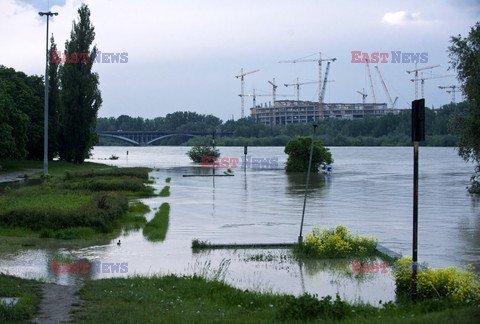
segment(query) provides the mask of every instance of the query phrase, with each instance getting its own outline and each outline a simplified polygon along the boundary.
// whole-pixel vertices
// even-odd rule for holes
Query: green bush
[[[303,252],[320,258],[343,258],[349,256],[366,256],[375,254],[376,251],[377,239],[358,235],[352,235],[345,226],[339,225],[334,229],[321,229],[315,226],[311,234],[306,235],[303,245]]]
[[[460,269],[456,267],[434,269],[429,268],[425,271],[417,271],[417,291],[419,299],[423,300],[435,298],[446,299],[450,299],[455,302],[465,303],[468,302],[480,303],[480,277],[472,272]],[[412,257],[403,257],[402,259],[395,261],[395,266],[393,270],[396,286],[396,291],[399,295],[411,293],[412,273],[411,269],[412,265]]]
[[[308,137],[298,137],[289,141],[285,147],[284,151],[288,156],[285,168],[287,172],[306,172],[308,169],[312,138]],[[315,141],[312,159],[312,164],[311,168],[312,172],[318,172],[320,166],[324,166],[333,163],[332,155],[328,148],[324,147],[321,141]]]
[[[210,157],[210,162],[211,160],[212,162],[213,158],[218,158],[220,157],[220,153],[218,149],[213,149],[212,147],[203,145],[197,145],[193,147],[186,153],[193,162],[197,163],[201,163],[202,161],[202,157]]]

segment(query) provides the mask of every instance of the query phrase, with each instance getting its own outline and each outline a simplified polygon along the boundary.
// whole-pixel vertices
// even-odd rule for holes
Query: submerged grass
[[[160,208],[156,213],[154,217],[151,221],[147,223],[143,229],[143,234],[147,240],[152,241],[162,241],[165,239],[167,231],[168,231],[169,219],[170,205],[167,203],[163,203]]]
[[[90,239],[104,236],[109,237],[113,234],[119,234],[123,224],[128,224],[126,230],[137,229],[144,225],[146,221],[143,216],[136,215],[145,207],[131,207],[137,210],[131,213],[126,213],[128,209],[128,197],[146,197],[154,195],[154,188],[145,185],[148,181],[148,168],[127,168],[123,169],[99,167],[95,169],[82,167],[70,171],[62,164],[63,176],[52,176],[45,179],[42,184],[10,190],[0,196],[0,234],[8,235],[33,236],[44,238],[71,239]]]
[[[0,322],[5,323],[12,323],[27,322],[34,316],[38,309],[43,283],[33,280],[23,279],[0,273],[0,298],[5,297],[20,297],[20,298],[16,305],[10,305],[8,306],[0,302]]]
[[[169,197],[170,195],[170,186],[165,186],[161,191],[159,194],[160,197]]]
[[[162,277],[138,277],[107,279],[88,281],[79,292],[81,303],[75,310],[73,316],[74,322],[101,322],[120,317],[125,322],[210,323],[214,322],[255,323],[275,323],[296,322],[329,323],[333,322],[346,323],[417,323],[442,321],[446,323],[475,323],[480,315],[480,308],[476,306],[464,306],[443,301],[427,301],[416,303],[386,304],[380,307],[363,304],[351,304],[340,299],[327,296],[320,299],[313,295],[306,294],[298,297],[269,293],[261,293],[236,289],[220,281],[210,280],[197,276],[185,276],[181,277],[171,275]]]

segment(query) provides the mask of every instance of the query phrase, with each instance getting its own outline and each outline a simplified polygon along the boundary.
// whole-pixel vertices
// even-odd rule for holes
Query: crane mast
[[[387,87],[385,83],[382,75],[380,71],[378,66],[375,66],[375,68],[377,71],[381,81],[383,87],[388,100],[392,109],[394,108],[394,102],[393,102]]]
[[[366,66],[368,73],[369,81],[371,89],[373,99],[373,103],[376,104],[376,98],[374,90],[374,88],[372,80],[371,73],[369,65],[369,61],[367,59],[366,61]]]
[[[260,70],[258,69],[248,72],[244,73],[243,70],[243,68],[241,68],[241,72],[239,75],[235,76],[238,80],[239,77],[241,81],[241,92],[239,96],[241,97],[241,118],[244,118],[244,95],[245,97],[244,90],[244,77],[247,75],[258,72]]]

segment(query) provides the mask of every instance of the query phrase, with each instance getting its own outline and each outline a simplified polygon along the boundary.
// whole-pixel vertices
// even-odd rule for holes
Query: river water
[[[149,242],[143,236],[141,231],[126,233],[120,237],[122,244],[118,247],[114,241],[105,244],[87,247],[58,247],[53,243],[0,252],[0,271],[27,277],[39,277],[49,281],[66,284],[80,280],[104,278],[125,275],[117,273],[91,273],[87,275],[51,273],[51,260],[60,253],[76,260],[128,263],[128,274],[200,273],[214,275],[217,268],[223,268],[226,281],[240,288],[299,294],[305,292],[314,293],[320,296],[340,294],[343,298],[374,303],[394,299],[394,282],[389,274],[370,274],[355,276],[350,273],[348,261],[323,262],[296,262],[286,250],[219,250],[197,253],[192,252],[190,245],[193,238],[217,243],[274,243],[293,242],[297,240],[303,203],[305,177],[301,175],[287,175],[283,169],[286,158],[282,147],[250,147],[247,155],[253,158],[278,158],[278,167],[266,168],[233,169],[234,177],[182,177],[187,175],[213,172],[191,163],[186,155],[187,147],[95,147],[91,161],[124,166],[145,166],[155,168],[151,175],[155,180],[154,187],[159,190],[165,185],[165,178],[171,177],[171,197],[141,199],[153,209],[146,219],[151,219],[157,207],[167,201],[171,207],[169,228],[165,242]],[[332,147],[334,171],[331,176],[318,175],[313,178],[306,208],[304,234],[309,233],[314,226],[327,227],[343,224],[355,233],[377,237],[383,245],[404,255],[411,255],[412,219],[412,147]],[[471,196],[466,190],[474,166],[461,160],[453,148],[422,148],[420,149],[419,206],[419,259],[435,267],[476,265],[478,274],[480,266],[480,199]],[[219,147],[222,157],[240,158],[243,154],[243,147]],[[113,154],[119,156],[119,160],[107,160]],[[217,173],[223,174],[226,169],[217,169]]]

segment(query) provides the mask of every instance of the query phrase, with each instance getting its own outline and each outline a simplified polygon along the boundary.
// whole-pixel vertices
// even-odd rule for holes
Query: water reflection
[[[287,192],[292,195],[296,195],[300,196],[304,195],[305,191],[305,187],[307,176],[306,171],[301,173],[286,173],[288,182],[287,188]],[[318,172],[310,174],[309,189],[309,196],[313,194],[317,195],[325,188],[326,184],[326,179],[331,177]]]

